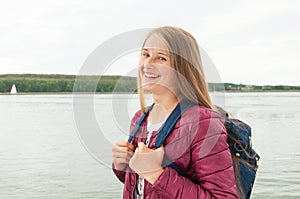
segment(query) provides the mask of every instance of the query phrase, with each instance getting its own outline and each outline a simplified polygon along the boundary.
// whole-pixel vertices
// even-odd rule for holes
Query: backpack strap
[[[142,123],[145,119],[146,117],[152,109],[154,105],[154,102],[146,111],[141,117],[138,122],[135,126],[134,129],[133,129],[131,134],[128,139],[128,142],[131,142],[132,140],[136,135],[137,134]]]
[[[155,143],[155,147],[158,148],[162,145],[165,140],[172,131],[175,125],[180,118],[182,114],[192,106],[196,105],[196,104],[186,99],[184,99],[179,103],[171,113],[164,124],[163,125],[156,139]],[[165,156],[164,155],[163,164],[176,170],[178,174],[182,176],[187,177],[185,173],[177,166],[172,162]]]
[[[196,105],[195,103],[190,101],[186,99],[184,99],[179,103],[171,113],[164,124],[163,125],[156,139],[155,143],[155,147],[158,148],[162,145],[165,140],[172,131],[172,130],[179,119],[184,112],[192,106]]]
[[[180,118],[183,113],[191,107],[197,104],[186,99],[184,99],[179,103],[171,113],[164,124],[160,130],[155,142],[155,147],[158,148],[162,145],[165,140],[172,131],[175,125]],[[140,127],[142,123],[145,119],[146,117],[152,109],[154,105],[154,103],[153,103],[142,116],[132,131],[132,132],[129,138],[128,137],[128,142],[131,142],[138,132]],[[186,177],[186,174],[173,163],[165,156],[164,155],[163,164],[174,169],[177,171],[179,175]]]

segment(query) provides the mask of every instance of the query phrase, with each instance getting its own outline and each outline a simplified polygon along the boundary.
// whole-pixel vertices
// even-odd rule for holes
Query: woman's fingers
[[[131,151],[128,152],[124,151],[118,151],[120,150],[113,152],[112,155],[113,158],[124,158],[129,159],[133,156],[133,152]]]
[[[117,162],[119,164],[129,164],[130,159],[128,159],[117,157],[119,158],[114,158],[115,162]]]
[[[134,147],[131,143],[125,142],[117,142],[113,148],[113,150],[112,148],[113,152],[119,151],[128,152],[132,152],[134,151]]]
[[[134,149],[133,145],[131,143],[125,142],[117,142],[113,148],[112,149],[112,156],[115,162],[121,163],[125,163],[128,164],[129,160],[130,160],[134,153],[133,149]]]
[[[116,141],[115,146],[120,147],[124,147],[129,149],[133,151],[134,151],[134,146],[130,143],[126,141],[124,142],[117,142]]]
[[[113,148],[112,149],[112,157],[115,169],[122,171],[124,171],[128,165],[130,160],[134,153],[134,147],[131,143],[127,142],[116,142]]]

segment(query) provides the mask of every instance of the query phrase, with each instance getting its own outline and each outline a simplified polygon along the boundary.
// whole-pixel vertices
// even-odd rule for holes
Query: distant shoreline
[[[16,94],[13,94],[0,92],[0,95],[9,95],[13,96],[18,95],[71,95],[75,94],[82,95],[94,94],[98,95],[105,94],[133,94],[129,92],[89,92],[81,92],[77,93],[69,92],[20,92]],[[267,93],[286,92],[284,93],[291,92],[300,92],[300,90],[246,90],[242,90],[237,91],[233,90],[226,90],[225,93]],[[221,92],[219,93],[223,93],[225,92]],[[218,93],[218,91],[215,92]],[[212,93],[214,92],[209,92]]]
[[[22,95],[30,95],[53,94],[73,94],[73,90],[83,94],[87,92],[92,93],[97,90],[97,94],[105,94],[118,92],[119,93],[132,93],[137,91],[137,81],[136,77],[126,76],[101,76],[101,78],[98,76],[84,75],[86,76],[65,75],[27,74],[8,74],[4,75],[0,75],[0,94],[9,94],[13,87]],[[240,93],[259,92],[300,92],[300,86],[278,85],[252,85],[228,83],[218,83],[208,82],[207,86],[209,91],[214,92]]]

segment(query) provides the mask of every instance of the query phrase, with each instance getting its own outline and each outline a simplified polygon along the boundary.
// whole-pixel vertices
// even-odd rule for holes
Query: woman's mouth
[[[149,73],[144,72],[144,77],[147,79],[155,79],[160,77],[160,75]]]

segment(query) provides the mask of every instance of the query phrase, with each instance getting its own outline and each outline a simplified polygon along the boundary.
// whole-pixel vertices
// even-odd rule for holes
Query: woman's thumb
[[[141,151],[143,151],[148,148],[143,142],[139,142],[138,145],[138,149]]]
[[[158,151],[164,151],[164,146],[162,144],[162,146],[156,149]]]

